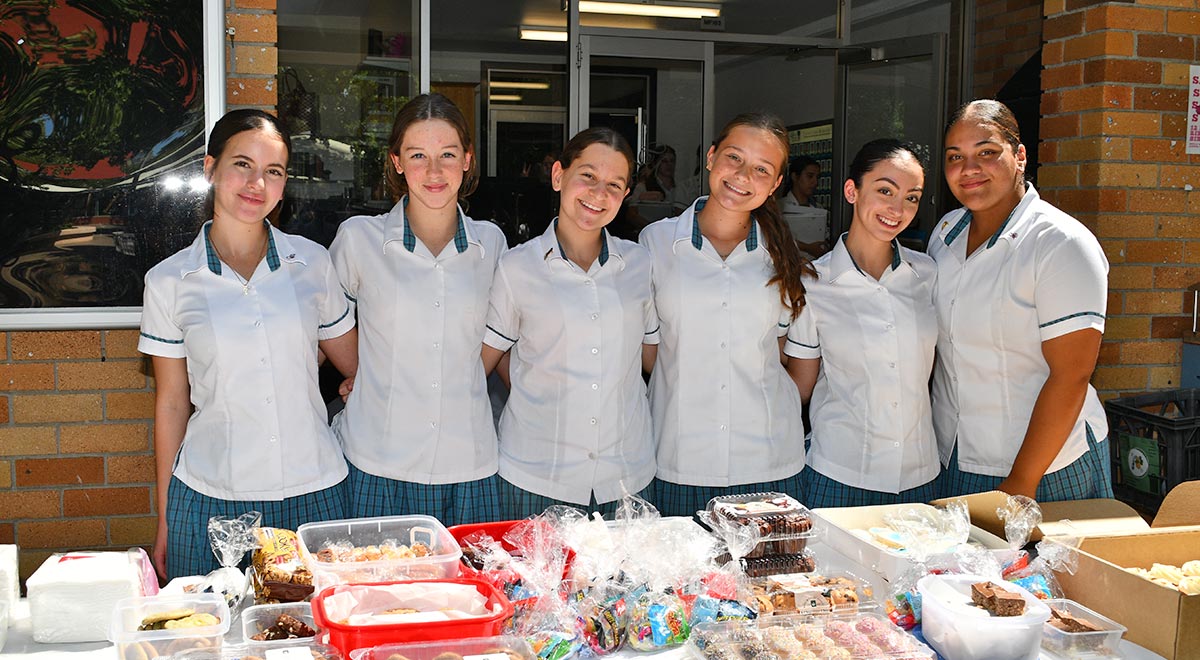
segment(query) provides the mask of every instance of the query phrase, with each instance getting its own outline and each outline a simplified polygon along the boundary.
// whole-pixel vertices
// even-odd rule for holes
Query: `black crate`
[[[1184,481],[1200,479],[1200,389],[1181,389],[1153,392],[1135,396],[1109,400],[1105,405],[1109,422],[1109,442],[1112,452],[1114,492],[1117,498],[1145,511],[1156,512],[1167,492]]]

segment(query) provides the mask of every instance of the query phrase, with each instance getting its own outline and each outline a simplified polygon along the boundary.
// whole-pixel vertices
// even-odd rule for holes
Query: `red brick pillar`
[[[226,0],[226,26],[233,33],[227,35],[226,56],[226,103],[228,110],[240,107],[255,107],[275,113],[278,96],[277,72],[278,66],[276,0]]]
[[[1193,216],[1200,208],[1200,157],[1185,155],[1187,71],[1196,54],[1196,35],[1200,33],[1200,13],[1190,1],[1186,9],[1171,0],[1128,2],[1089,2],[1078,0],[1046,0],[1045,8],[1040,168],[1037,181],[1042,195],[1083,222],[1099,237],[1111,264],[1106,333],[1093,383],[1105,395],[1179,386],[1183,314],[1190,314],[1190,301],[1185,306],[1183,289],[1200,280],[1200,225]]]

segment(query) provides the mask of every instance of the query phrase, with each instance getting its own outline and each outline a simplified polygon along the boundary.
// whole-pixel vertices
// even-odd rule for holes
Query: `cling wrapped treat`
[[[239,612],[247,590],[247,577],[238,567],[247,552],[254,550],[258,545],[254,530],[258,529],[261,522],[262,514],[256,511],[250,511],[234,518],[215,516],[209,519],[207,529],[212,549],[222,567],[209,573],[199,587],[197,591],[216,593],[224,596],[233,617]]]
[[[783,493],[765,492],[714,497],[703,512],[697,512],[698,517],[726,541],[732,556],[753,558],[802,552],[813,535],[812,515],[800,502]]]
[[[1027,496],[1019,495],[1009,495],[1006,500],[1006,506],[997,508],[996,512],[998,517],[1005,522],[1005,536],[1012,550],[1019,550],[1024,547],[1029,540],[1031,533],[1043,520],[1042,512],[1037,502]]]
[[[296,534],[289,530],[273,528],[256,528],[255,533],[259,546],[252,555],[252,582],[257,603],[298,602],[307,599],[313,592],[312,576],[301,558]]]
[[[640,651],[654,651],[684,643],[689,636],[690,628],[683,601],[673,594],[647,592],[639,596],[630,608],[628,630],[630,647]]]

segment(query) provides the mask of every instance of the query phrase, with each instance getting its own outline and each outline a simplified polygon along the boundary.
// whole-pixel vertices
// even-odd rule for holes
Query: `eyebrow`
[[[973,146],[977,147],[987,145],[992,145],[1001,146],[1001,143],[995,140],[991,139],[987,139],[976,142]],[[951,145],[945,147],[946,151],[954,150],[958,150],[958,147]]]
[[[255,162],[253,158],[247,155],[241,154],[236,154],[231,157],[234,159],[242,159],[248,161],[252,163]],[[286,168],[283,164],[279,163],[271,163],[266,166],[269,167],[275,167]]]
[[[462,149],[461,145],[457,144],[447,144],[435,149]],[[423,150],[422,147],[415,146],[411,146],[403,150],[409,152],[416,150]]]
[[[900,189],[900,187],[895,181],[888,177],[879,177],[874,181],[878,182],[881,181],[885,181],[891,184],[894,188]],[[916,191],[923,191],[923,187],[917,186],[910,189],[909,192]]]

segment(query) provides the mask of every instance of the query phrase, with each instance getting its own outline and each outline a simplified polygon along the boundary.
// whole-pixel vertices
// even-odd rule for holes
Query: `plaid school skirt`
[[[498,489],[499,476],[495,475],[468,482],[440,484],[423,484],[396,480],[367,473],[348,462],[349,474],[347,481],[348,512],[351,517],[370,517],[418,514],[432,516],[448,527],[461,524],[502,521]]]

